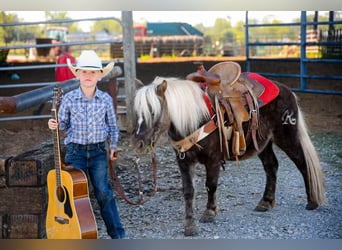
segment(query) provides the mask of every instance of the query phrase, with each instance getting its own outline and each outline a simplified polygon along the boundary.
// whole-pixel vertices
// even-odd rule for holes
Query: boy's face
[[[98,81],[100,81],[102,78],[102,72],[99,70],[89,70],[79,69],[81,70],[77,70],[77,77],[80,81],[80,83],[81,85],[91,87],[96,85]]]

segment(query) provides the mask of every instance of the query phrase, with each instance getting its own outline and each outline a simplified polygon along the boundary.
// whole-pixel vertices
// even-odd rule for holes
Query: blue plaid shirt
[[[108,140],[111,149],[116,151],[119,137],[119,129],[114,110],[112,99],[110,95],[96,88],[95,94],[92,99],[87,99],[82,93],[81,89],[79,88],[64,95],[60,106],[58,115],[59,121],[59,130],[66,130],[66,137],[64,141],[65,144],[72,143],[82,144],[83,145],[103,142]]]

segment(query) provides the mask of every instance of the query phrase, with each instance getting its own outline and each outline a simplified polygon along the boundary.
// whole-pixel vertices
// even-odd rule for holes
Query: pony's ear
[[[144,85],[142,81],[138,79],[135,79],[135,85],[136,89],[139,89],[144,86]]]
[[[167,81],[165,80],[163,80],[163,82],[157,86],[156,91],[157,95],[163,98],[164,98],[164,94],[167,88]]]

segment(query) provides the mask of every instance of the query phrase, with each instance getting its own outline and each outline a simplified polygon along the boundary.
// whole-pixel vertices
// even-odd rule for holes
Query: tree
[[[67,15],[69,14],[65,11],[45,11],[45,19],[48,20],[72,20],[72,18]],[[67,27],[69,31],[79,31],[81,30],[79,27],[78,23],[74,22],[69,22],[63,23],[63,22],[56,25],[57,24],[50,24],[47,26],[60,26]]]
[[[0,31],[0,36],[2,39],[2,43],[3,41],[6,45],[17,38],[16,26],[1,26]],[[1,23],[7,23],[18,22],[18,18],[17,15],[13,14],[7,14],[3,11],[1,11],[0,19]]]
[[[115,20],[97,20],[99,21],[95,21],[93,25],[91,26],[90,31],[93,32],[97,32],[104,31],[109,34],[122,34],[122,27],[120,23]]]

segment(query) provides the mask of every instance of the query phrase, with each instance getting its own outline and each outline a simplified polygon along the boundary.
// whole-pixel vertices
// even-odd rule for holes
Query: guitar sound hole
[[[58,186],[56,192],[57,196],[57,200],[58,198],[59,202],[64,203],[64,213],[70,217],[68,218],[72,218],[73,214],[72,208],[71,205],[70,196],[68,191],[66,187],[64,186]]]
[[[56,192],[57,197],[59,201],[60,203],[61,201],[61,203],[65,201],[65,191],[63,187],[59,186],[58,185]]]

